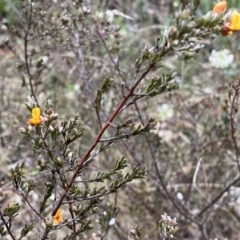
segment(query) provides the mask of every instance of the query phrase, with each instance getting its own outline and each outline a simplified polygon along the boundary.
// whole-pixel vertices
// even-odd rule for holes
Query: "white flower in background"
[[[106,19],[109,23],[113,23],[112,22],[114,18],[114,12],[112,10],[107,10],[105,13]]]
[[[109,222],[109,224],[110,226],[115,224],[115,218],[111,218]]]
[[[224,49],[220,51],[213,50],[210,56],[209,55],[209,60],[212,66],[216,68],[221,68],[223,69],[228,67],[232,64],[234,59],[234,55],[227,49]]]
[[[183,194],[180,192],[177,193],[177,198],[181,201],[184,199]]]
[[[97,11],[96,16],[98,19],[102,19],[104,18],[108,21],[106,22],[112,23],[113,19],[114,21],[114,16],[120,16],[124,18],[132,20],[133,18],[115,9],[111,10],[107,10],[106,12],[98,12]]]
[[[173,117],[174,111],[171,105],[167,104],[161,104],[163,105],[159,106],[157,110],[158,114],[158,115],[162,121],[166,120],[172,117]]]

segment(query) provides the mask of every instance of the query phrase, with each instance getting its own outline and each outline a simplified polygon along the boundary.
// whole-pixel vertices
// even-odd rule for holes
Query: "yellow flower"
[[[212,11],[214,13],[222,13],[226,10],[227,4],[227,2],[226,1],[222,1],[218,3],[214,6],[214,7]]]
[[[34,125],[38,125],[42,123],[43,121],[41,116],[41,112],[40,108],[36,107],[37,108],[33,108],[32,111],[32,118],[28,119],[28,124]]]
[[[60,208],[59,208],[56,213],[54,217],[53,218],[53,225],[56,225],[61,223],[62,221],[63,223],[62,212]]]
[[[221,32],[223,36],[230,35],[231,35],[236,31],[240,31],[240,13],[235,10],[232,14],[230,18],[230,21],[224,24],[221,28]]]
[[[229,22],[228,28],[232,31],[239,31],[240,29],[240,13],[235,10],[232,14],[230,20],[230,24]]]

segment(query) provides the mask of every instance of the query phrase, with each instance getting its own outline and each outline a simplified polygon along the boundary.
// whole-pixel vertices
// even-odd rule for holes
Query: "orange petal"
[[[59,208],[56,213],[54,217],[53,218],[53,224],[55,225],[61,223],[63,220],[62,216],[62,212],[60,208]]]
[[[34,125],[38,125],[42,123],[42,120],[40,119],[34,118],[30,118],[32,119],[28,119],[28,124]]]
[[[222,1],[218,3],[214,6],[214,7],[212,11],[214,13],[222,13],[226,10],[227,4],[227,2],[226,1]]]

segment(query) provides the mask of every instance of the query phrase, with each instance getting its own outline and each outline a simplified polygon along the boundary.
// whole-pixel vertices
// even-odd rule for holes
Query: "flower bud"
[[[20,133],[25,134],[28,132],[26,128],[22,127],[20,127],[19,130]]]
[[[227,6],[227,2],[226,1],[222,1],[218,3],[214,6],[214,7],[212,11],[214,13],[221,13],[225,12]]]

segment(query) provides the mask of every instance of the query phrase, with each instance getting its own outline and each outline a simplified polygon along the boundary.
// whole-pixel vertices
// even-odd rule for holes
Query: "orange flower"
[[[222,1],[218,3],[214,6],[214,7],[212,11],[214,13],[222,13],[226,10],[227,4],[227,2],[226,1]]]
[[[38,125],[42,123],[43,121],[42,117],[41,116],[41,112],[40,108],[36,107],[37,108],[33,108],[32,111],[32,118],[28,119],[28,124],[34,125]]]
[[[62,212],[60,208],[59,208],[56,213],[54,217],[53,218],[53,225],[56,225],[61,223],[62,221],[63,223]]]

